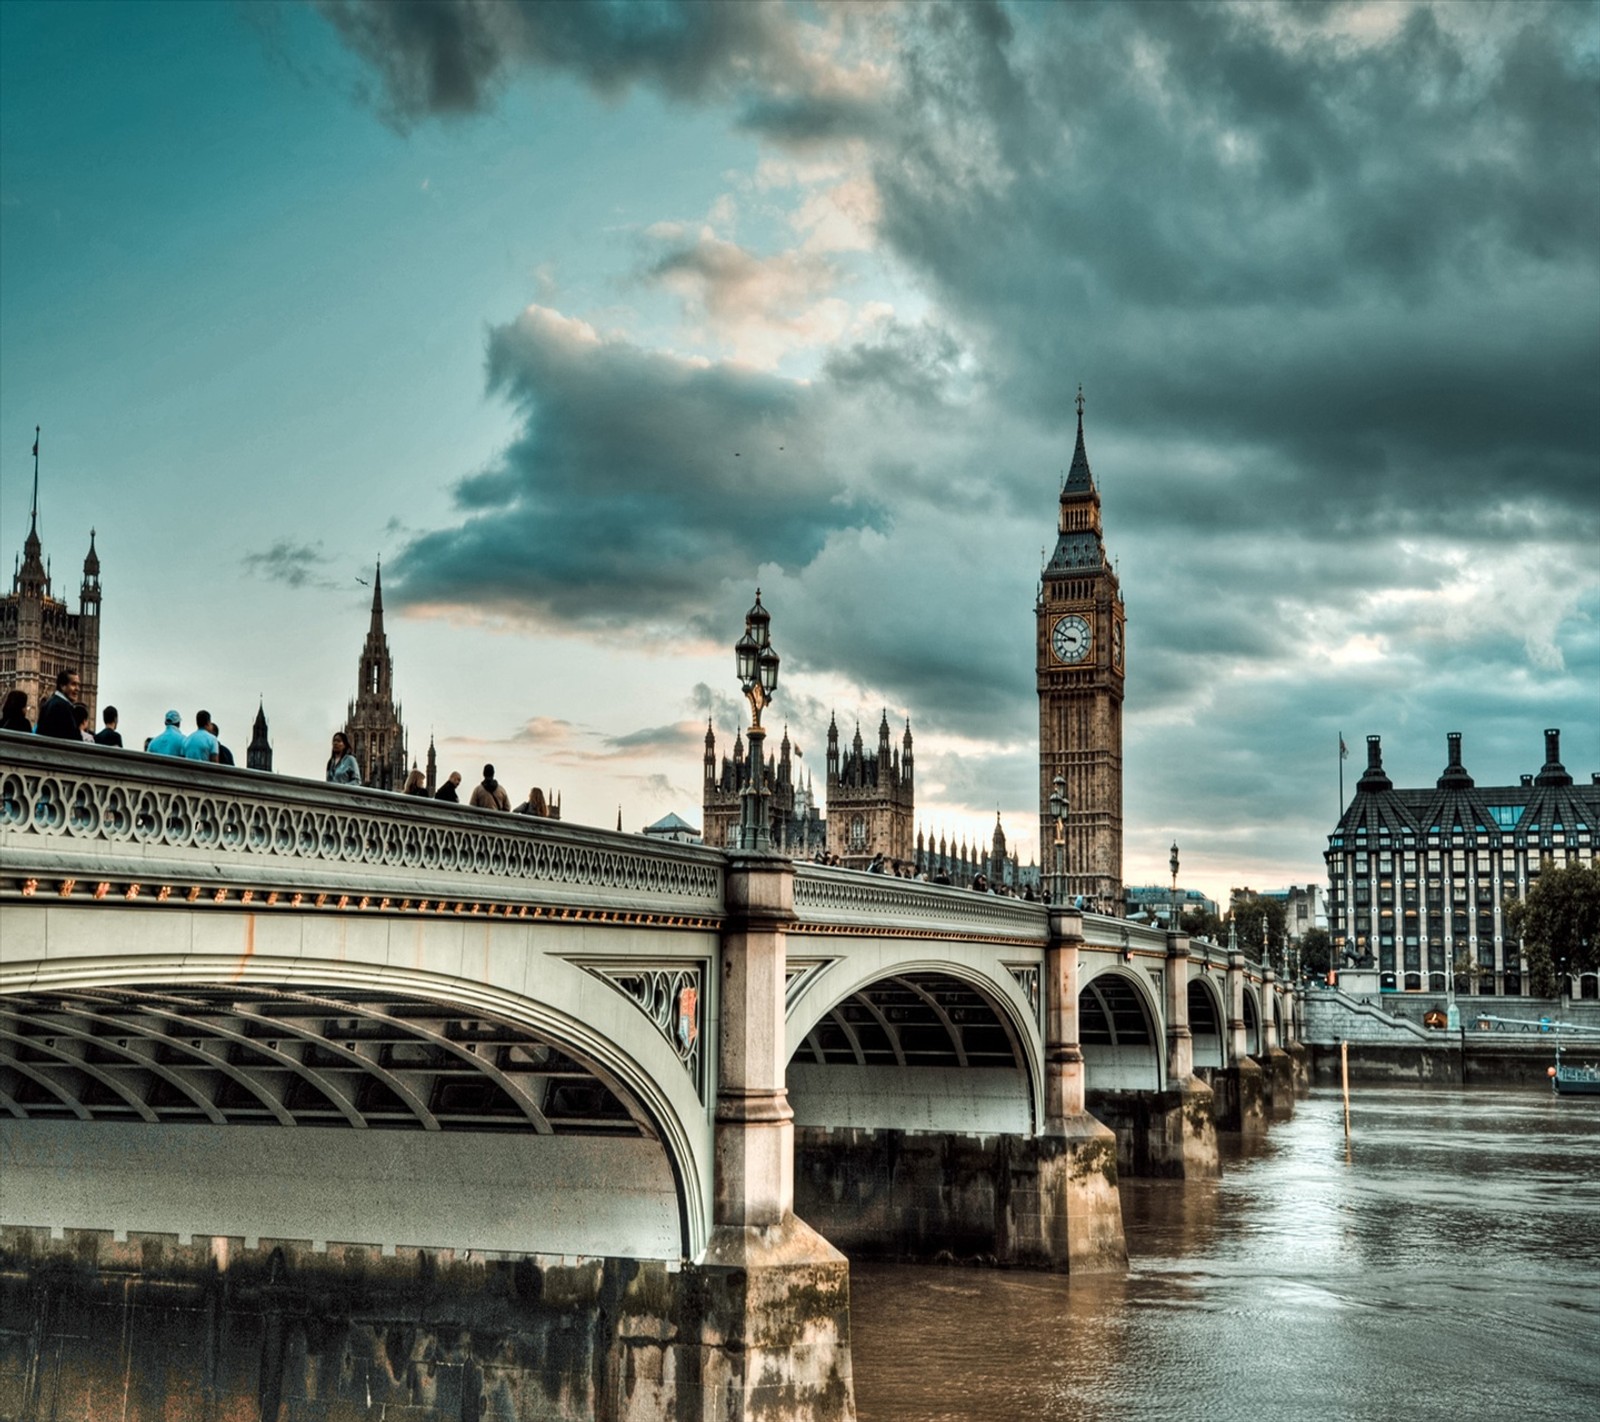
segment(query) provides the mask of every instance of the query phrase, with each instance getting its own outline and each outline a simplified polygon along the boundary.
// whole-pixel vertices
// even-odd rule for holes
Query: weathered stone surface
[[[1043,1136],[975,1135],[807,1127],[796,1132],[796,1209],[853,1257],[975,1262],[1073,1272],[1123,1268],[1126,1262],[1113,1137],[1103,1126],[1088,1122],[1070,1133]]]
[[[756,1416],[836,1422],[854,1416],[849,1364],[847,1264],[807,1231],[762,1258],[679,1269],[657,1261],[507,1257],[332,1247],[318,1254],[305,1242],[266,1242],[247,1252],[241,1240],[136,1235],[120,1242],[107,1233],[0,1229],[0,1417],[115,1417],[133,1422],[384,1418],[423,1422],[463,1419],[601,1419],[605,1422],[716,1422]]]
[[[1278,1047],[1270,1047],[1257,1060],[1262,1071],[1264,1096],[1270,1120],[1286,1120],[1292,1116],[1295,1096],[1293,1064],[1288,1054]]]
[[[1241,1058],[1237,1067],[1215,1068],[1200,1072],[1213,1088],[1213,1114],[1218,1129],[1250,1136],[1262,1135],[1267,1129],[1268,1116],[1263,1073],[1255,1061],[1249,1058]]]
[[[1181,1087],[1160,1091],[1099,1091],[1088,1093],[1091,1113],[1115,1133],[1119,1171],[1129,1176],[1163,1178],[1216,1178],[1220,1173],[1212,1089],[1200,1079],[1191,1077]]]

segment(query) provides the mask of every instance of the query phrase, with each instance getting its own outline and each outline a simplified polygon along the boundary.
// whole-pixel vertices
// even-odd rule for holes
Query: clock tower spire
[[[1076,398],[1077,436],[1072,462],[1060,492],[1057,543],[1043,570],[1036,605],[1036,669],[1040,711],[1040,794],[1041,866],[1052,872],[1055,823],[1048,804],[1056,775],[1064,779],[1068,804],[1064,861],[1069,900],[1081,894],[1089,905],[1103,912],[1122,912],[1122,709],[1125,673],[1125,611],[1116,572],[1104,548],[1100,497],[1086,456],[1081,385]]]

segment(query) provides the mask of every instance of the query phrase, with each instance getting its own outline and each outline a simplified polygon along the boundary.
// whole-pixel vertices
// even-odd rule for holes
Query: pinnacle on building
[[[359,663],[357,696],[348,705],[345,736],[360,766],[363,784],[372,788],[399,791],[405,783],[409,761],[400,705],[393,700],[393,668],[384,628],[380,563],[375,571],[369,628]]]
[[[30,526],[20,559],[16,562],[11,593],[0,598],[0,696],[19,688],[29,696],[28,718],[36,721],[41,705],[54,691],[57,672],[67,667],[79,672],[82,702],[89,708],[91,726],[97,722],[101,600],[100,567],[93,528],[84,562],[77,613],[71,611],[65,599],[53,596],[48,562],[44,559],[39,528],[38,471],[39,445],[37,430],[33,450],[35,466]]]

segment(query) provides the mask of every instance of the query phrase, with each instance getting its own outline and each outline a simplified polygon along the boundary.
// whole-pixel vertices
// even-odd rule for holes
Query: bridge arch
[[[1145,976],[1120,964],[1101,968],[1084,983],[1079,992],[1079,1038],[1084,1060],[1086,1090],[1160,1090],[1164,1076],[1164,1037],[1160,1007]]]
[[[1194,1068],[1218,1068],[1226,1066],[1226,1012],[1221,991],[1208,972],[1190,976],[1187,986],[1188,1020],[1192,1042]]]
[[[1245,1056],[1257,1057],[1264,1050],[1265,1040],[1263,1032],[1258,991],[1255,986],[1247,982],[1243,991],[1243,1015],[1245,1042]]]
[[[345,937],[346,958],[150,951],[162,925],[182,940],[240,933],[239,916],[166,910],[149,916],[137,956],[8,967],[9,986],[0,996],[0,1102],[12,1158],[37,1176],[12,1180],[13,1199],[52,1199],[64,1152],[104,1151],[92,1174],[136,1204],[106,1227],[539,1253],[696,1258],[710,1233],[710,1114],[678,1053],[632,1001],[579,965],[528,951],[525,925],[472,925],[465,933],[483,936],[484,961],[511,970],[476,978],[391,962]],[[140,1204],[137,1181],[159,1158],[177,1187]],[[106,1211],[105,1199],[56,1200],[59,1210]],[[444,922],[436,927],[459,944],[466,926]],[[41,1222],[97,1228],[93,1218]]]
[[[833,961],[804,976],[787,1009],[788,1091],[797,1126],[864,1127],[932,1132],[1034,1134],[1043,1115],[1042,1041],[1037,1006],[1024,992],[1038,992],[1038,969],[1023,965],[1018,976],[1003,964],[965,961],[958,957],[899,957],[891,952],[873,956],[865,966],[856,956]]]

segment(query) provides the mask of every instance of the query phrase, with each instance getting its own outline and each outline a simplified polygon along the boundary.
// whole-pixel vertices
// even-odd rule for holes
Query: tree
[[[1180,915],[1181,930],[1192,938],[1205,938],[1217,941],[1222,936],[1220,932],[1223,921],[1219,915],[1203,907],[1184,910]]]
[[[1526,898],[1510,905],[1506,917],[1508,933],[1520,938],[1535,995],[1552,996],[1558,972],[1578,973],[1600,969],[1600,867],[1575,866],[1556,869],[1546,860],[1539,876]]]
[[[1286,940],[1287,909],[1282,900],[1253,893],[1243,893],[1233,899],[1228,917],[1236,924],[1239,947],[1251,956],[1259,952],[1262,944],[1263,917],[1266,921],[1267,941],[1275,969],[1283,967],[1283,951]]]
[[[1331,939],[1327,930],[1313,926],[1305,932],[1300,941],[1300,965],[1304,973],[1320,977],[1325,976],[1332,966],[1332,952]]]

